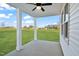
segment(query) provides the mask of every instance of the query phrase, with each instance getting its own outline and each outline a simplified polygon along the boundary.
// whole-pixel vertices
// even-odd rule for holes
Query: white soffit
[[[61,13],[62,8],[64,4],[65,3],[52,3],[52,5],[48,6],[41,6],[46,10],[44,12],[40,10],[37,10],[37,9],[34,11],[31,10],[36,6],[34,5],[33,5],[25,3],[7,3],[10,5],[16,8],[19,8],[24,12],[32,16],[33,17],[39,17],[52,16],[60,15]]]

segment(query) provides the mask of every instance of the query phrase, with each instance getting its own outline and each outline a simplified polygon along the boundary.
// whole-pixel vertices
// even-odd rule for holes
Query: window
[[[68,30],[69,26],[69,4],[67,3],[64,8],[62,12],[61,21],[61,34],[62,34],[64,38],[67,42],[69,45],[69,32],[68,34],[69,30],[68,32],[69,28]]]
[[[69,10],[68,6],[69,8],[68,4],[66,4],[64,10],[64,31],[65,29],[64,34],[65,38],[68,38],[68,28],[69,16]]]
[[[65,25],[65,37],[68,38],[68,22],[66,22]]]

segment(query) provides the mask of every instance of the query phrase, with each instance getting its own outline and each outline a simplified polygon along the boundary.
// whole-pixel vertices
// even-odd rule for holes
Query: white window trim
[[[65,16],[65,7],[64,10],[62,11],[63,14],[62,14],[63,18],[62,18],[63,19],[63,23],[61,25],[63,25],[63,35],[62,35],[66,43],[67,43],[67,45],[69,45],[69,34],[68,34],[68,37],[65,37],[65,27],[64,26],[65,26],[65,23],[67,23],[68,22],[69,25],[69,17],[70,17],[70,14],[69,11],[68,11],[68,19],[65,19],[66,16]],[[69,4],[68,4],[68,10],[69,10]],[[68,28],[70,27],[68,26]],[[66,5],[65,6],[66,6]],[[65,20],[64,19],[65,19]],[[68,29],[69,30],[69,29]],[[69,32],[68,33],[69,33]]]

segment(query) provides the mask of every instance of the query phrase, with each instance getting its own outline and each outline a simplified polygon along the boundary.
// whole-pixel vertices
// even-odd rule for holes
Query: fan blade
[[[38,7],[36,7],[31,11],[33,11]]]
[[[52,5],[52,3],[42,3],[41,5],[43,6]]]
[[[28,4],[40,6],[41,4],[43,6],[52,5],[52,3],[26,3]]]
[[[36,3],[28,3],[26,4],[36,5]]]
[[[41,10],[44,12],[45,11],[43,7],[41,7]]]

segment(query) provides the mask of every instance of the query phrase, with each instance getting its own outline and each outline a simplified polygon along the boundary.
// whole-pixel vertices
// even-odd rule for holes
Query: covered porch
[[[17,20],[17,33],[16,46],[16,50],[13,51],[6,55],[9,56],[62,56],[63,55],[62,50],[60,44],[60,42],[54,42],[46,41],[38,40],[37,33],[37,28],[36,25],[37,27],[36,20],[39,16],[40,17],[51,16],[60,15],[61,14],[61,10],[63,6],[63,4],[59,3],[55,4],[57,3],[53,3],[52,6],[46,6],[44,7],[45,11],[46,12],[39,11],[35,11],[33,12],[32,10],[35,6],[29,4],[23,3],[12,3],[8,4],[16,8],[16,12],[17,16],[16,14]],[[34,19],[34,40],[28,43],[23,46],[22,45],[22,27],[21,29],[22,23],[22,17],[21,12],[23,12],[27,13],[33,17]],[[50,9],[51,7],[51,11]]]

